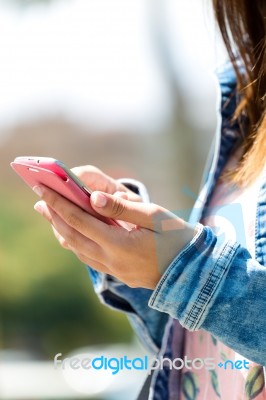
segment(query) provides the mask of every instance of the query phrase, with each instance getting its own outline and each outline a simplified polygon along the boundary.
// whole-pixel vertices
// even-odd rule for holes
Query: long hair
[[[243,136],[243,155],[237,167],[231,176],[232,180],[241,185],[252,182],[262,170],[266,160],[266,76],[265,72],[266,66],[266,0],[212,0],[216,19],[218,23],[221,34],[237,76],[237,87],[241,100],[237,107],[234,118],[240,120],[245,115],[247,122],[244,132],[241,132]],[[244,73],[240,66],[240,62],[244,67]]]

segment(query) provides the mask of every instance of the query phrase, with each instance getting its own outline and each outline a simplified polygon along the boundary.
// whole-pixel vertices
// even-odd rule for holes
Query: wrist
[[[162,276],[164,273],[175,258],[188,246],[192,243],[202,230],[202,224],[197,224],[194,226],[178,218],[171,222],[172,227],[169,230],[169,224],[166,232],[165,226],[163,226],[164,234],[164,246],[166,247],[161,246],[161,252],[157,251],[158,257],[161,262],[158,261],[159,271]],[[174,229],[174,221],[176,224]]]

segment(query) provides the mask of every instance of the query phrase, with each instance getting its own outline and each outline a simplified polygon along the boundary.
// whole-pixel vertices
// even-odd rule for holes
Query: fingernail
[[[34,205],[34,208],[37,212],[42,213],[43,209],[41,204],[42,203],[38,202]]]
[[[39,186],[35,186],[34,185],[33,190],[39,197],[42,197],[43,193],[43,191],[41,187]]]
[[[107,204],[107,200],[106,195],[105,197],[102,193],[98,193],[94,192],[93,194],[92,192],[91,199],[95,206],[99,207],[103,207]]]

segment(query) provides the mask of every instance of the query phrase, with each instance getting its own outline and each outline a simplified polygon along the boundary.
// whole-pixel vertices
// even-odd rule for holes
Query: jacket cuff
[[[209,227],[198,224],[199,228],[197,233],[190,243],[181,251],[168,267],[151,296],[149,302],[149,306],[161,312],[166,312],[172,317],[176,319],[187,329],[193,331],[199,329],[207,315],[219,291],[222,290],[223,284],[239,244],[228,241],[223,241],[217,237]]]

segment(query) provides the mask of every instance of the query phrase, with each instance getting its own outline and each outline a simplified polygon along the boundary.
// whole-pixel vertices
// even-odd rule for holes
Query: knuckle
[[[82,226],[82,222],[80,218],[74,213],[70,213],[70,214],[66,216],[66,223],[75,229],[79,231]]]
[[[70,232],[67,239],[68,247],[71,247],[69,248],[75,249],[77,246],[77,240],[76,236],[74,232]]]
[[[125,205],[121,198],[116,197],[112,204],[112,216],[115,216],[113,217],[118,218],[124,213],[125,209]]]
[[[162,210],[162,208],[155,204],[153,204],[149,207],[148,212],[148,216],[151,224],[155,230],[161,230],[161,226],[163,218],[164,218],[164,214]]]
[[[93,165],[87,165],[86,168],[86,172],[90,172],[89,173],[93,172],[97,173],[101,173],[101,170],[97,167]]]
[[[56,196],[52,195],[50,195],[49,198],[46,199],[46,201],[51,208],[55,210],[58,210],[59,209],[59,205],[60,205],[58,201],[58,198]]]
[[[155,204],[151,204],[149,208],[149,211],[151,216],[156,217],[160,215],[161,215],[162,212],[161,207]]]
[[[60,244],[62,248],[67,249],[68,249],[68,243],[63,237],[59,237],[58,239],[59,243]]]
[[[108,257],[105,258],[105,263],[108,267],[110,271],[114,271],[112,272],[117,276],[119,276],[119,279],[123,280],[123,276],[125,275],[125,267],[124,263],[120,262],[113,254],[108,254]]]
[[[76,253],[76,257],[83,263],[85,264],[88,263],[88,260],[85,255],[84,255],[80,253]]]
[[[101,173],[101,170],[98,168],[92,165],[85,165],[87,166],[83,166],[72,168],[72,172],[78,176],[81,180],[87,180],[88,176],[90,176],[90,174],[94,174],[97,175]]]

